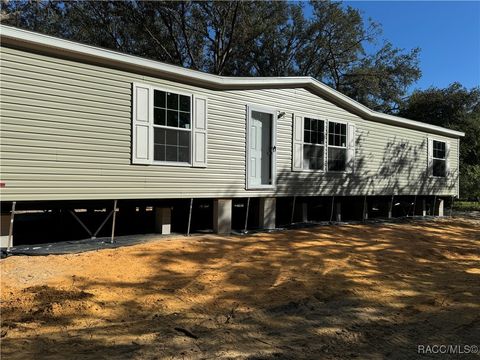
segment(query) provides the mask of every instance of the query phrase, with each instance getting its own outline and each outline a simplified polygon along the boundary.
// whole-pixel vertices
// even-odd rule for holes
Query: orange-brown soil
[[[480,344],[480,221],[455,218],[426,222],[330,226],[252,235],[223,237],[210,235],[162,239],[135,246],[70,255],[31,257],[10,257],[1,261],[2,331],[2,355],[4,359],[322,359],[357,358],[361,359],[418,358],[417,344]]]

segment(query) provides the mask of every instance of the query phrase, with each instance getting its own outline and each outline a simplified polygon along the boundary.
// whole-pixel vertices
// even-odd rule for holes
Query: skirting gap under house
[[[214,233],[227,235],[231,234],[238,235],[261,231],[271,231],[310,226],[364,222],[407,221],[452,215],[454,197],[444,197],[417,195],[408,196],[359,196],[353,197],[339,196],[317,197],[244,198],[222,199],[181,199],[154,201],[136,201],[56,202],[33,204],[12,202],[10,213],[2,213],[2,256],[19,254],[26,255],[37,255],[70,253],[132,245],[159,239],[167,239],[173,235],[183,235]]]

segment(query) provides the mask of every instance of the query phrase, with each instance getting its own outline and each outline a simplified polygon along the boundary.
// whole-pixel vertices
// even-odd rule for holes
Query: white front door
[[[250,185],[256,186],[261,184],[262,164],[262,128],[263,123],[259,120],[252,117],[250,124],[250,169],[249,173],[250,177]]]
[[[273,185],[272,178],[275,146],[274,143],[272,127],[274,126],[273,120],[275,114],[268,112],[258,111],[251,109],[250,112],[249,124],[248,145],[249,149],[248,154],[248,187],[262,187]]]

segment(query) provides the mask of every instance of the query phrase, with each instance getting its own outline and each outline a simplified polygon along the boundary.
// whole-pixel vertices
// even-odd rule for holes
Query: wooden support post
[[[111,242],[113,245],[114,241],[115,228],[116,220],[117,204],[117,200],[114,200],[113,211],[112,232],[111,230]]]
[[[435,216],[436,204],[436,194],[434,197],[433,205],[430,209],[430,214],[431,216]]]
[[[426,199],[422,199],[422,217],[425,217],[427,212],[426,207]]]

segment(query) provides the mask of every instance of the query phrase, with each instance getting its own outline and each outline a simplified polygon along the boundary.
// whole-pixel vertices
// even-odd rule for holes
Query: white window
[[[192,98],[193,97],[154,89],[154,121],[153,125],[154,131],[154,161],[167,162],[190,163],[191,145],[192,132],[191,129],[191,110]]]
[[[432,140],[433,152],[432,175],[435,177],[446,177],[446,170],[447,166],[446,161],[446,143],[443,141]]]
[[[168,165],[206,167],[207,163],[207,98],[193,94],[178,92],[148,85],[135,83],[133,87],[133,110],[132,163],[147,165]]]
[[[307,117],[304,118],[303,165],[303,169],[320,170],[324,170],[324,161],[325,127],[324,121]]]
[[[340,172],[346,171],[347,165],[347,124],[329,121],[328,126],[328,158],[327,171]]]
[[[293,118],[292,164],[292,171],[306,171],[311,170],[321,171],[353,173],[355,164],[356,128],[355,124],[324,120],[320,120],[314,117],[303,117],[296,114]]]

